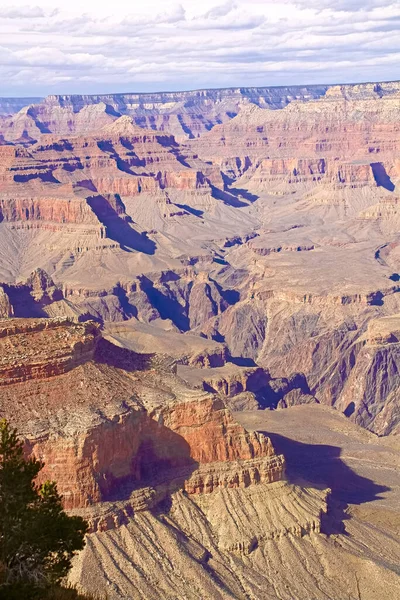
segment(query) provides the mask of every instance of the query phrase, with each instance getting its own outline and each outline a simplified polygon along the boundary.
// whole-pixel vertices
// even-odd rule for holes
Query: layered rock
[[[245,88],[145,94],[71,95],[62,96],[50,95],[41,102],[33,103],[26,99],[25,104],[21,99],[17,102],[10,99],[0,101],[0,113],[7,114],[14,113],[17,109],[21,111],[0,123],[0,131],[6,139],[13,141],[21,138],[28,142],[44,133],[68,134],[97,128],[99,124],[110,122],[122,115],[130,115],[138,126],[161,131],[168,131],[182,138],[194,138],[208,130],[218,123],[224,122],[236,115],[242,106],[250,102],[263,107],[279,108],[296,99],[306,100],[319,97],[325,93],[326,86],[294,86],[277,88]]]
[[[214,393],[219,393],[226,397],[230,409],[236,411],[258,409],[266,409],[285,408],[289,406],[307,403],[313,403],[317,401],[315,397],[311,395],[305,376],[300,373],[295,373],[288,378],[272,378],[268,371],[259,367],[241,367],[228,361],[224,366],[215,368],[198,369],[188,366],[178,365],[178,373],[190,386]]]
[[[250,106],[227,124],[217,126],[196,145],[201,153],[207,152],[209,156],[239,157],[243,160],[247,157],[251,158],[298,157],[319,157],[362,158],[376,154],[395,153],[399,148],[399,129],[393,122],[398,114],[398,89],[394,93],[372,99],[360,99],[346,98],[339,94],[329,94],[315,101],[307,102],[293,102],[282,110],[275,112],[263,110],[255,106]]]
[[[35,223],[43,221],[51,223],[62,224],[66,223],[79,224],[98,225],[98,221],[85,200],[77,198],[63,198],[55,194],[49,197],[40,197],[35,196],[27,197],[10,197],[7,193],[7,197],[0,197],[0,219],[10,223],[19,222],[30,222],[34,227]]]
[[[396,534],[398,502],[394,483],[398,481],[399,456],[397,439],[381,440],[357,427],[336,412],[325,407],[298,407],[289,412],[249,412],[241,416],[247,427],[254,430],[265,429],[272,424],[276,443],[285,448],[290,459],[290,476],[298,480],[299,476],[311,478],[310,485],[282,482],[252,485],[244,488],[218,489],[211,493],[189,495],[179,491],[172,494],[170,500],[149,511],[142,508],[152,492],[147,489],[135,499],[136,513],[114,503],[107,503],[98,517],[96,532],[88,536],[87,545],[75,564],[71,580],[94,592],[105,588],[113,600],[126,596],[156,599],[159,595],[195,599],[201,597],[244,599],[248,596],[306,600],[323,597],[335,600],[339,597],[392,598],[398,594],[399,580],[393,569],[400,559],[400,549]],[[331,498],[327,498],[322,485],[332,485]],[[115,511],[118,515],[112,528],[109,524]]]
[[[248,170],[238,181],[236,185],[246,187],[257,192],[264,191],[283,195],[289,191],[300,187],[299,183],[311,188],[317,185],[322,185],[332,190],[340,189],[344,187],[357,188],[365,186],[376,187],[377,183],[375,173],[377,164],[384,170],[382,163],[345,162],[337,159],[316,158],[314,159],[293,158],[289,159],[265,159],[255,163],[256,167]]]
[[[170,352],[180,364],[206,368],[222,368],[231,357],[267,368],[274,379],[291,381],[290,373],[304,373],[304,386],[272,390],[266,401],[245,387],[231,398],[231,406],[240,409],[258,406],[281,407],[316,400],[342,408],[340,398],[352,368],[353,354],[342,355],[354,345],[359,348],[369,320],[398,312],[399,259],[397,235],[398,133],[398,83],[335,86],[316,94],[306,90],[291,94],[283,89],[270,92],[236,90],[146,97],[110,96],[105,98],[53,97],[15,117],[20,124],[33,117],[47,128],[33,144],[34,130],[23,129],[31,139],[0,147],[0,198],[2,241],[0,245],[0,280],[4,282],[3,314],[21,316],[69,316],[82,321],[91,317],[106,325],[109,339],[126,349],[148,352],[153,348]],[[212,114],[218,101],[222,111],[227,101],[241,104],[240,112],[223,119],[197,139],[184,141],[168,128],[186,102],[185,114]],[[48,284],[23,283],[38,266],[52,275],[56,297]],[[241,387],[230,378],[208,383],[212,389]],[[164,123],[150,121],[150,111],[163,111]]]
[[[91,322],[75,324],[65,319],[41,320],[10,319],[3,322],[0,330],[2,414],[22,426],[27,436],[26,451],[46,462],[40,477],[56,479],[66,507],[77,508],[118,497],[123,489],[133,490],[148,486],[164,489],[164,494],[177,484],[189,493],[210,493],[218,487],[245,487],[254,483],[280,480],[283,473],[283,459],[276,456],[268,438],[261,434],[249,434],[235,422],[221,399],[213,395],[189,390],[170,372],[170,363],[160,356],[139,354],[113,345],[102,338],[98,326]],[[163,390],[159,396],[156,384]],[[10,398],[14,398],[13,405],[8,404]]]
[[[380,435],[400,432],[400,424],[398,400],[399,338],[399,315],[394,315],[369,321],[367,330],[357,343],[345,353],[342,360],[347,365],[347,377],[343,382],[343,386],[336,400],[335,405],[354,421]]]
[[[96,339],[100,334],[97,327],[92,323],[88,323],[74,326],[66,320],[42,321],[37,319],[23,323],[17,319],[11,319],[2,322],[0,326],[1,349],[0,384],[6,386],[33,379],[44,379],[51,376],[58,376],[94,358]],[[21,343],[15,342],[20,339]]]
[[[379,434],[398,433],[399,252],[396,187],[399,179],[398,84],[331,87],[326,95],[308,92],[222,91],[143,97],[111,96],[100,98],[54,97],[2,121],[0,131],[16,144],[0,146],[0,310],[3,322],[0,412],[23,430],[27,450],[45,461],[44,477],[56,478],[67,506],[88,518],[92,532],[74,574],[74,581],[95,592],[106,590],[112,600],[133,597],[281,598],[379,597],[397,590],[381,560],[390,545],[390,564],[397,562],[395,545],[369,526],[356,531],[348,517],[338,526],[335,520],[342,509],[331,504],[318,473],[306,489],[283,481],[284,461],[274,450],[267,434],[245,431],[227,409],[285,408],[284,420],[288,425],[303,403],[333,405],[351,420]],[[315,458],[334,458],[332,484],[352,476],[338,468],[337,448],[328,446],[335,431],[349,431],[354,425],[338,415],[342,422],[324,430],[325,439],[289,472],[289,478],[314,477]],[[273,441],[300,456],[289,429]],[[51,321],[17,319],[29,316],[63,316]],[[257,411],[268,423],[279,411]],[[311,442],[323,424],[312,419]],[[339,578],[326,565],[338,565]],[[335,542],[319,533],[335,533]],[[348,526],[351,536],[340,534]]]

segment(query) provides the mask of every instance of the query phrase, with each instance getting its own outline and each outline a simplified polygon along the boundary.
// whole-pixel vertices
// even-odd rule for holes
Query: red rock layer
[[[60,224],[64,223],[71,224],[88,224],[99,225],[98,220],[88,205],[85,199],[75,198],[61,198],[56,195],[52,197],[0,197],[0,219],[9,222],[15,222],[19,221],[28,222],[42,221]]]
[[[190,446],[191,457],[197,462],[204,463],[251,459],[256,457],[269,456],[274,453],[269,440],[260,434],[251,435],[244,431],[242,427],[235,422],[221,400],[210,397],[200,403],[191,403],[179,404],[168,411],[163,417],[163,421],[166,426],[176,432],[184,438]]]
[[[355,163],[334,159],[316,158],[312,159],[294,158],[289,159],[283,158],[263,159],[254,170],[250,169],[242,181],[248,180],[252,186],[260,190],[268,190],[274,182],[284,181],[289,184],[296,183],[323,183],[339,187],[343,186],[356,187],[367,185],[375,187],[376,181],[371,163]]]
[[[128,485],[132,489],[164,483],[178,478],[188,493],[200,493],[209,492],[218,487],[243,487],[262,481],[274,481],[282,478],[283,466],[282,458],[276,457],[269,439],[261,434],[250,434],[234,421],[228,411],[211,398],[201,402],[185,402],[172,409],[164,409],[156,415],[139,410],[131,410],[120,416],[92,428],[70,439],[54,438],[30,440],[27,446],[28,452],[46,462],[40,478],[44,480],[48,478],[56,480],[67,508],[78,508],[113,498],[118,498],[118,487]]]
[[[93,359],[97,341],[100,335],[98,327],[94,323],[90,322],[72,326],[66,319],[21,321],[17,318],[0,322],[1,353],[0,358],[0,387],[32,379],[38,379],[56,376],[64,373],[89,360]]]
[[[254,106],[243,110],[238,116],[228,123],[216,126],[211,132],[203,136],[199,141],[191,142],[192,146],[197,148],[201,156],[229,157],[275,157],[314,156],[337,157],[352,159],[384,154],[392,155],[400,150],[400,127],[398,123],[399,105],[399,93],[372,100],[347,100],[340,96],[328,95],[318,100],[305,103],[293,103],[280,111],[266,111]]]
[[[136,354],[128,350],[121,349],[102,339],[98,327],[92,323],[74,324],[66,320],[15,319],[2,322],[0,329],[0,384],[2,388],[0,413],[16,423],[30,424],[25,450],[45,462],[40,480],[55,479],[67,508],[85,507],[101,501],[120,498],[123,490],[130,492],[151,485],[177,489],[184,488],[190,493],[209,492],[218,487],[238,487],[261,481],[275,481],[283,476],[283,460],[275,455],[270,440],[262,434],[248,432],[235,421],[220,398],[210,394],[189,390],[166,367],[163,357]]]

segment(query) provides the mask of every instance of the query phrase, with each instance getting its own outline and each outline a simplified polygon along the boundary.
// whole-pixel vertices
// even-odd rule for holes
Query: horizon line
[[[136,95],[140,96],[149,95],[192,93],[207,91],[223,91],[247,89],[271,89],[325,87],[327,88],[337,86],[349,86],[375,84],[400,83],[400,79],[395,79],[391,80],[366,81],[354,82],[345,82],[302,84],[272,85],[257,86],[247,85],[220,87],[206,87],[191,89],[169,90],[163,90],[142,92],[111,92],[89,93],[51,93],[39,96],[34,95],[18,96],[0,96],[0,99],[22,99],[38,99],[42,100],[50,96],[60,97],[61,96],[113,96]]]

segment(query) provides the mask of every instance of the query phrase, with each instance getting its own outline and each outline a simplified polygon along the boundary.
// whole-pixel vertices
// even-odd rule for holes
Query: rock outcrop
[[[268,371],[259,367],[241,367],[231,362],[227,362],[223,367],[197,369],[190,366],[178,365],[178,373],[191,387],[200,388],[213,393],[221,394],[226,397],[230,410],[235,411],[258,409],[269,409],[284,408],[294,405],[317,402],[316,398],[311,395],[305,376],[298,372],[287,378],[272,378]]]
[[[1,351],[0,386],[7,386],[29,380],[42,379],[63,374],[94,358],[95,342],[99,334],[97,327],[93,323],[71,326],[67,320],[35,320],[24,322],[17,319],[12,319],[1,322],[0,327]]]
[[[221,399],[214,395],[189,390],[174,376],[170,362],[154,354],[139,354],[113,345],[102,337],[98,326],[92,322],[77,324],[66,319],[4,320],[0,328],[0,384],[2,388],[1,413],[20,426],[27,434],[26,451],[46,462],[41,477],[57,480],[67,508],[80,508],[120,496],[120,489],[137,489],[164,486],[164,494],[177,483],[189,493],[210,493],[218,487],[245,487],[254,483],[279,481],[283,474],[283,458],[276,456],[269,439],[260,434],[249,434],[235,422]]]

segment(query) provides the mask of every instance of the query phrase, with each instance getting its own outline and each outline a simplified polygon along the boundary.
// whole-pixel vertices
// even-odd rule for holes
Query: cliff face
[[[256,572],[263,573],[263,590],[270,579],[259,566],[259,548],[281,547],[281,540],[290,540],[302,555],[317,557],[322,518],[327,513],[328,491],[289,484],[284,479],[284,458],[276,454],[269,438],[263,433],[247,431],[233,419],[220,396],[189,387],[176,374],[165,356],[133,352],[106,342],[95,323],[77,324],[65,319],[7,319],[0,326],[0,355],[2,359],[0,412],[24,431],[26,453],[35,455],[46,463],[40,479],[56,479],[66,507],[88,519],[90,528],[85,549],[74,566],[70,580],[93,592],[104,585],[104,577],[113,582],[110,592],[113,599],[138,593],[154,598],[153,582],[158,591],[181,590],[181,576],[167,566],[177,556],[186,569],[185,586],[192,582],[197,593],[218,595],[228,589],[231,598],[242,598],[240,580],[250,577],[245,588],[257,592],[259,584],[251,581]],[[36,273],[30,278],[37,297],[50,286],[43,273]],[[115,576],[112,565],[122,565],[120,551],[132,567],[123,567],[124,585]],[[110,563],[106,557],[110,551],[115,558]],[[153,573],[151,581],[147,575],[149,568]],[[325,590],[334,585],[329,579]],[[314,560],[316,572],[321,568]],[[24,371],[18,369],[22,360]]]
[[[266,111],[257,106],[249,106],[228,123],[219,125],[204,136],[197,147],[208,147],[209,156],[215,151],[215,156],[219,155],[228,157],[237,156],[241,157],[266,155],[291,157],[298,156],[353,157],[371,155],[398,150],[398,127],[393,121],[398,114],[398,100],[400,91],[398,86],[388,94],[374,97],[347,97],[331,88],[325,96],[307,103],[296,101],[278,111]]]
[[[123,496],[126,489],[137,494],[141,488],[153,486],[156,494],[160,484],[167,488],[178,485],[190,493],[210,493],[218,487],[245,487],[253,483],[279,481],[283,474],[283,458],[275,455],[270,439],[261,434],[249,433],[236,423],[220,398],[207,393],[191,391],[172,373],[163,368],[163,359],[154,355],[141,355],[113,346],[102,338],[98,326],[91,322],[75,324],[65,319],[39,320],[12,319],[4,321],[0,329],[0,384],[3,390],[1,412],[27,432],[26,451],[46,462],[40,478],[56,480],[67,508],[80,508]]]
[[[0,367],[0,385],[9,385],[33,379],[43,379],[47,377],[60,375],[93,358],[95,349],[95,342],[100,333],[94,324],[83,324],[68,328],[68,323],[64,320],[27,322],[24,326],[19,320],[12,319],[3,322],[0,328],[2,363]],[[25,336],[25,340],[20,344],[15,344],[15,336],[19,337],[21,335]],[[64,324],[66,331],[62,332]]]
[[[295,189],[297,184],[304,184],[310,186],[320,185],[327,186],[332,192],[336,189],[340,190],[344,187],[355,188],[366,186],[377,187],[374,172],[379,165],[383,170],[384,166],[380,163],[343,162],[337,159],[317,158],[313,159],[294,158],[290,159],[265,159],[239,179],[238,184],[258,192],[267,191],[282,183]]]
[[[96,426],[89,427],[85,433],[72,436],[69,440],[52,436],[49,440],[31,439],[27,442],[27,451],[44,461],[46,465],[41,475],[42,479],[56,479],[66,508],[82,508],[99,502],[119,498],[121,489],[131,490],[134,502],[143,487],[153,487],[157,491],[160,485],[172,489],[178,484],[190,494],[199,493],[209,493],[218,488],[244,487],[261,482],[272,482],[282,479],[284,460],[276,456],[268,439],[258,434],[248,434],[235,423],[225,408],[212,400],[200,398],[195,402],[177,404],[174,410],[166,409],[149,414],[145,411],[132,409],[104,421]],[[227,427],[228,435],[224,433]]]
[[[48,135],[40,143],[32,145],[29,150],[13,146],[0,146],[0,218],[6,222],[24,221],[72,224],[98,224],[114,217],[126,217],[124,205],[119,196],[134,197],[144,193],[159,194],[170,188],[179,192],[212,194],[212,186],[224,187],[220,171],[209,164],[199,160],[195,154],[179,146],[172,135],[163,135],[142,129],[136,125],[131,117],[125,116],[87,136],[73,137],[66,139]],[[106,214],[102,208],[102,204],[108,210]]]
[[[335,405],[358,424],[371,430],[380,435],[397,434],[400,430],[400,422],[398,406],[398,389],[399,349],[399,315],[392,316],[369,320],[366,332],[357,343],[350,347],[343,357],[343,365],[347,365],[348,376],[344,381]],[[329,395],[329,386],[326,391]]]
[[[110,122],[122,115],[130,115],[140,127],[170,132],[182,139],[198,137],[218,124],[227,122],[239,113],[242,108],[250,104],[268,109],[280,109],[295,101],[307,102],[326,96],[331,100],[337,99],[356,100],[374,99],[389,96],[398,91],[398,83],[369,84],[336,86],[329,87],[324,85],[222,89],[140,94],[70,95],[51,95],[40,102],[30,99],[9,99],[0,101],[4,115],[19,112],[3,122],[1,130],[6,139],[13,141],[20,138],[27,140],[37,139],[43,133],[69,134],[83,131]]]
[[[50,95],[44,100],[48,104],[53,104],[63,106],[74,106],[76,110],[84,106],[97,103],[102,101],[122,110],[124,106],[128,109],[141,108],[145,109],[148,104],[156,106],[166,104],[180,102],[196,104],[210,104],[210,101],[219,102],[227,98],[258,100],[257,103],[279,107],[295,99],[309,99],[318,97],[326,92],[327,86],[310,85],[312,86],[263,87],[255,88],[248,87],[220,89],[208,89],[192,91],[128,94],[92,95]]]
[[[79,324],[63,319],[6,319],[0,326],[0,355],[2,359],[0,411],[25,434],[25,450],[46,462],[40,479],[55,478],[67,508],[89,520],[90,529],[84,550],[75,561],[70,580],[95,593],[106,586],[112,600],[139,595],[153,599],[161,592],[196,599],[197,595],[244,600],[249,593],[259,595],[270,589],[273,599],[297,581],[296,597],[307,600],[310,593],[334,599],[342,589],[351,589],[352,579],[365,566],[363,526],[351,523],[352,547],[349,551],[336,511],[330,512],[329,490],[317,485],[297,485],[284,480],[285,463],[265,433],[247,430],[233,419],[221,396],[187,386],[175,372],[175,366],[164,355],[133,352],[105,341],[94,322]],[[364,577],[369,590],[374,581],[391,592],[398,590],[385,561],[370,551]],[[30,280],[37,297],[49,284],[43,273],[35,273]],[[395,539],[374,528],[376,544]],[[390,543],[391,561],[396,560],[396,544]],[[334,540],[323,533],[336,526]],[[379,570],[379,577],[370,576],[371,566]],[[336,563],[327,576],[325,564]],[[277,562],[272,571],[268,567],[271,557]],[[249,377],[263,379],[256,369]],[[253,381],[247,385],[255,389],[261,382]],[[296,580],[290,575],[296,564]],[[24,372],[19,371],[20,361],[24,362]]]

